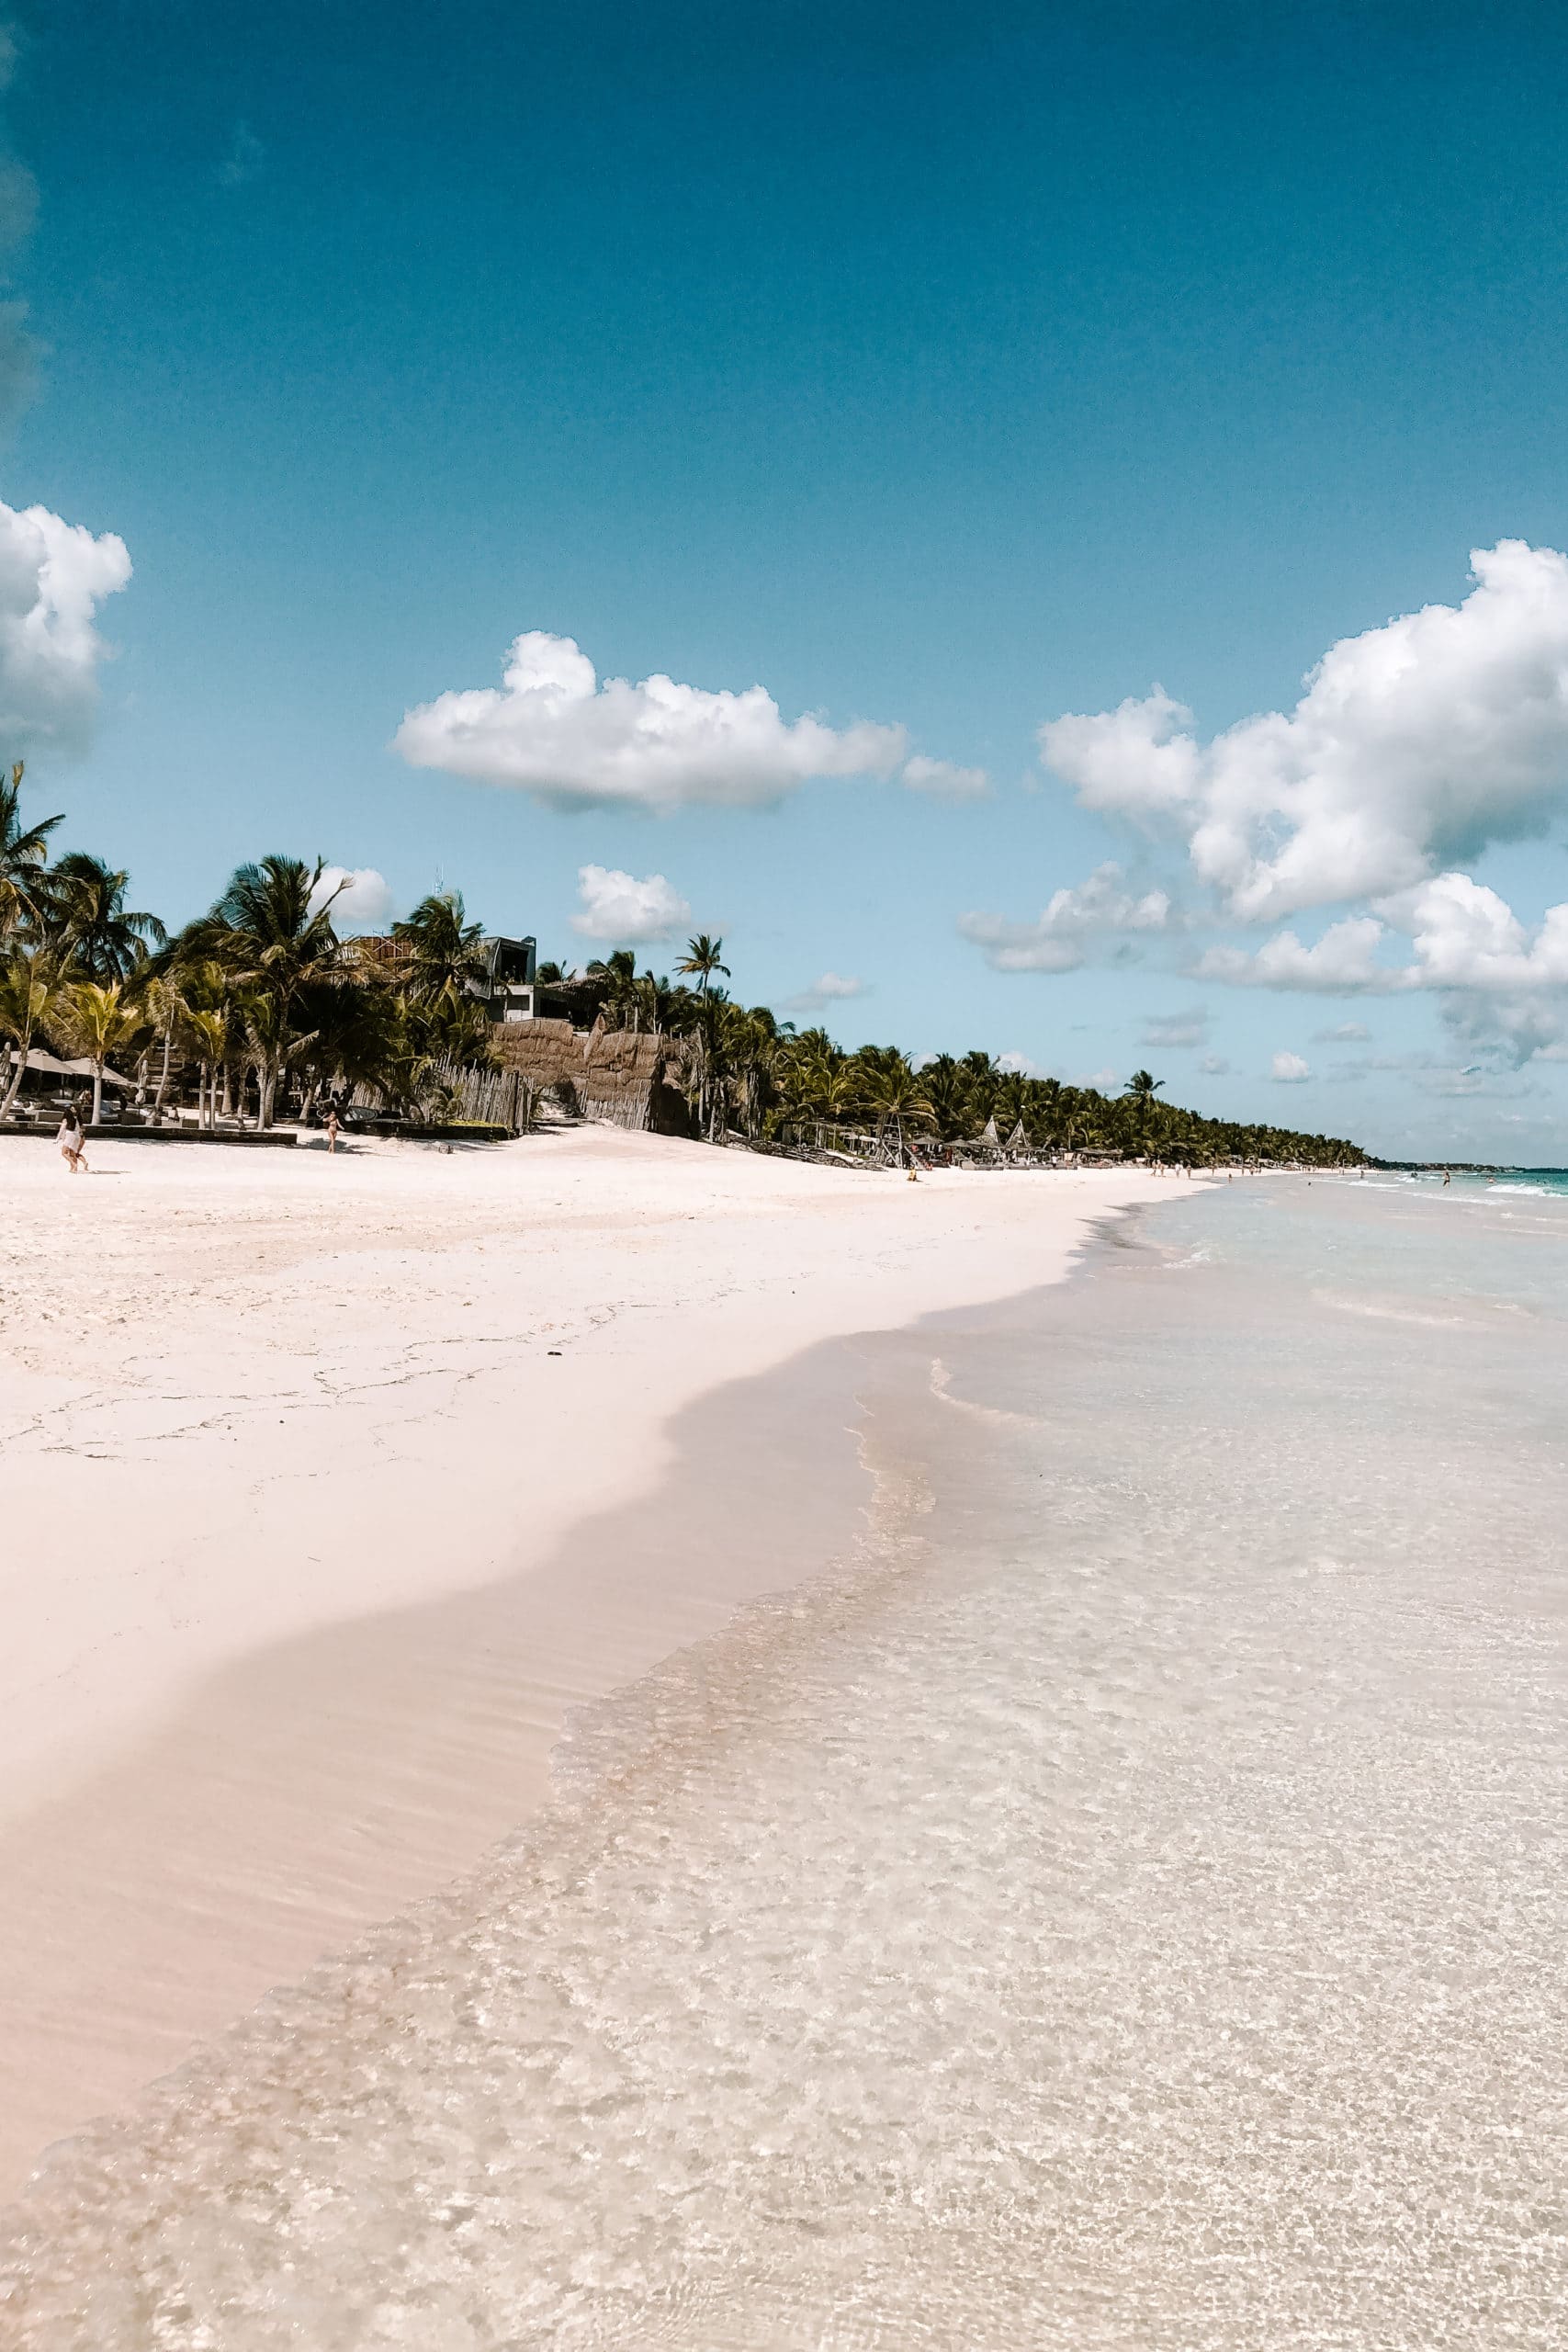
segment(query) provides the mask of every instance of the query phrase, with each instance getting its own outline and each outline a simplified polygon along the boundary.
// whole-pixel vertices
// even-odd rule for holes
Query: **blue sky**
[[[1352,742],[1298,728],[1288,831],[1321,787],[1329,851],[1337,810],[1423,760],[1381,863],[1279,886],[1265,873],[1285,820],[1254,794],[1245,875],[1197,865],[1222,782],[1151,813],[1147,772],[1111,787],[1041,765],[1037,729],[1163,689],[1193,711],[1197,744],[1258,712],[1290,713],[1327,649],[1428,605],[1462,605],[1472,549],[1565,548],[1568,20],[1550,7],[894,6],[350,7],[59,1],[17,11],[8,149],[37,184],[36,221],[14,176],[11,293],[28,304],[39,381],[4,450],[0,500],[124,540],[133,576],[98,602],[92,740],[0,698],[40,795],[172,919],[207,904],[235,861],[278,847],[378,871],[401,906],[444,877],[485,922],[581,960],[583,867],[649,880],[728,941],[738,989],[783,1007],[829,973],[863,984],[825,1016],[842,1040],[1008,1051],[1075,1079],[1152,1064],[1178,1099],[1423,1151],[1568,1159],[1568,1009],[1541,917],[1568,895],[1562,821],[1568,724],[1511,734],[1519,662],[1568,679],[1568,595],[1544,559],[1412,652],[1434,688],[1390,755],[1379,704]],[[578,779],[539,789],[536,742],[519,785],[413,765],[390,747],[406,712],[459,690],[495,690],[515,638],[573,639],[604,677],[772,696],[787,765],[802,713],[907,730],[886,775],[763,775],[739,806],[677,781],[668,815]],[[1077,897],[1021,953],[1073,969],[994,969],[964,915],[1023,928],[1110,861],[1123,878],[1094,904],[1170,902],[1168,922],[1089,922]],[[1487,963],[1475,944],[1495,905],[1419,900],[1424,880],[1452,871],[1506,906],[1521,933]],[[1286,960],[1237,966],[1288,930],[1303,949],[1342,922],[1372,923],[1298,988]],[[985,796],[949,801],[902,781],[908,754],[987,771]],[[1473,660],[1484,728],[1449,775],[1451,677]],[[493,718],[513,767],[521,718],[509,702]]]

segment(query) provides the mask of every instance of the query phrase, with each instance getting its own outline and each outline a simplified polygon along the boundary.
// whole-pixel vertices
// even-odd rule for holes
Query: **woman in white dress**
[[[86,1168],[85,1154],[85,1135],[74,1107],[67,1110],[57,1133],[57,1142],[72,1173],[79,1172]]]

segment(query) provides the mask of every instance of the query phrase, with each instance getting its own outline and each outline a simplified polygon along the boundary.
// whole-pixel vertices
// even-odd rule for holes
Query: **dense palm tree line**
[[[98,1116],[107,1072],[132,1078],[152,1118],[194,1091],[199,1124],[242,1119],[265,1129],[284,1109],[308,1118],[325,1099],[357,1097],[409,1117],[450,1118],[457,1106],[454,1080],[491,1063],[483,935],[455,890],[431,894],[382,941],[344,939],[334,924],[338,896],[321,864],[275,854],[238,868],[209,910],[171,935],[154,915],[128,907],[129,876],[84,853],[50,856],[59,819],[24,820],[19,764],[0,786],[0,1027],[9,1068],[0,1068],[0,1119],[14,1115],[30,1057],[41,1049],[86,1059]],[[936,1148],[990,1154],[1135,1156],[1201,1164],[1242,1160],[1343,1165],[1363,1157],[1347,1141],[1206,1118],[1161,1100],[1162,1082],[1140,1070],[1119,1097],[1007,1069],[983,1050],[915,1062],[894,1046],[842,1050],[820,1026],[801,1030],[729,995],[722,940],[699,933],[669,978],[638,968],[632,950],[618,950],[579,973],[540,966],[545,1005],[657,1040],[666,1080],[683,1092],[699,1135],[901,1159]]]
[[[41,1049],[86,1059],[93,1073],[93,1118],[100,1116],[107,1072],[133,1077],[154,1118],[164,1112],[175,1086],[195,1092],[200,1125],[241,1118],[268,1128],[284,1104],[307,1116],[322,1098],[362,1091],[403,1114],[441,1114],[446,1073],[488,1056],[487,1023],[467,984],[481,973],[479,927],[467,923],[457,894],[433,894],[394,928],[393,959],[380,964],[333,925],[336,897],[321,865],[274,854],[237,869],[209,910],[171,936],[155,916],[127,908],[128,876],[83,854],[49,857],[58,816],[29,824],[20,812],[21,767],[0,786],[0,1033],[9,1067],[0,1074],[0,1118],[15,1115],[30,1058]]]
[[[769,1008],[738,1003],[716,984],[724,943],[703,934],[690,942],[674,980],[637,970],[631,950],[589,966],[584,980],[597,985],[595,1011],[610,1025],[656,1033],[668,1041],[673,1074],[683,1086],[702,1135],[831,1149],[837,1147],[900,1160],[952,1148],[981,1157],[1012,1154],[1147,1158],[1186,1165],[1250,1162],[1336,1166],[1359,1163],[1364,1156],[1353,1143],[1260,1124],[1213,1120],[1160,1100],[1164,1082],[1139,1069],[1120,1096],[1007,1069],[984,1050],[915,1061],[896,1046],[869,1046],[845,1053],[823,1029],[781,1024]],[[558,967],[542,967],[541,977],[567,983]]]

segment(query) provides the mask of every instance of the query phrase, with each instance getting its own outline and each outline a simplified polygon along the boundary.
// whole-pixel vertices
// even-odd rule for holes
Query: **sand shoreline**
[[[0,2191],[16,2189],[45,2143],[118,2104],[280,1982],[464,1867],[538,1804],[563,1715],[721,1623],[739,1603],[807,1573],[852,1530],[865,1484],[854,1459],[852,1353],[822,1343],[1059,1280],[1095,1216],[1171,1188],[1142,1174],[952,1177],[910,1186],[598,1130],[452,1158],[392,1147],[323,1167],[310,1155],[101,1155],[113,1184],[62,1185],[47,1146],[13,1148],[3,1172],[17,1217],[0,1366],[9,1545],[0,1871],[17,1894],[0,1938]],[[707,1512],[629,1537],[637,1507],[695,1446]],[[768,1532],[741,1552],[729,1537],[737,1523]]]

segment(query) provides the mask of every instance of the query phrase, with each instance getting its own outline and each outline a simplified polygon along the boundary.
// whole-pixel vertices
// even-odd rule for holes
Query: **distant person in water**
[[[1446,1189],[1451,1182],[1451,1172],[1446,1166],[1443,1170],[1443,1184]]]
[[[86,1169],[85,1155],[85,1135],[76,1110],[73,1107],[66,1111],[57,1133],[57,1143],[72,1174]]]

